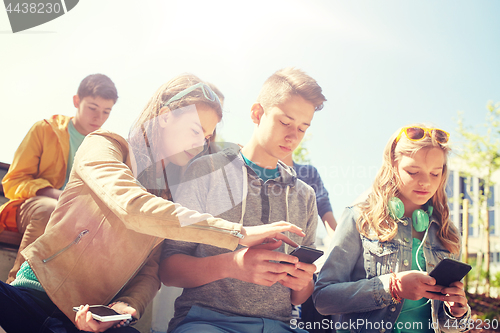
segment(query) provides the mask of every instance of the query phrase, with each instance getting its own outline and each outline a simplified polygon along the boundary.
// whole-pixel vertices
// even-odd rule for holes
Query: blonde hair
[[[137,179],[149,192],[159,196],[170,198],[170,193],[168,189],[168,184],[165,184],[165,189],[158,190],[156,180],[156,164],[160,159],[156,151],[152,154],[150,147],[156,143],[160,142],[162,130],[158,121],[165,103],[178,93],[198,83],[204,83],[213,88],[214,86],[203,81],[193,74],[182,74],[172,79],[161,86],[150,99],[131,128],[129,135],[129,146],[131,147],[135,161],[135,167],[138,171],[136,175]],[[172,111],[192,104],[199,105],[204,105],[214,110],[221,121],[222,117],[222,108],[218,100],[211,101],[206,98],[200,88],[191,92],[179,99],[168,104],[168,108]],[[175,117],[183,113],[172,112]]]
[[[257,99],[257,103],[261,104],[264,109],[284,103],[293,96],[300,96],[314,105],[316,111],[321,110],[326,99],[322,93],[322,89],[314,79],[301,70],[292,67],[288,67],[277,71],[266,80],[261,90]]]
[[[388,201],[393,197],[398,197],[401,183],[396,164],[400,161],[403,155],[414,156],[420,149],[439,148],[443,151],[445,159],[443,167],[441,181],[436,192],[431,199],[434,209],[433,213],[440,227],[437,236],[448,251],[458,254],[460,249],[458,231],[449,218],[449,209],[445,189],[448,177],[447,156],[451,150],[448,144],[441,144],[427,135],[421,141],[410,141],[403,132],[399,141],[395,142],[401,128],[391,136],[384,150],[383,157],[383,163],[374,181],[371,193],[367,199],[359,205],[361,213],[357,223],[359,233],[369,238],[375,234],[380,241],[390,241],[395,237],[398,231],[398,222],[390,216],[388,209]],[[429,127],[422,124],[414,124],[409,126]]]

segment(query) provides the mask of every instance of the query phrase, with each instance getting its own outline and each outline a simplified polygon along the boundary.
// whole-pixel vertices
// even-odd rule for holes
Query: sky
[[[81,0],[75,8],[55,20],[22,32],[12,33],[6,11],[0,10],[0,162],[11,163],[15,150],[33,123],[54,114],[75,115],[72,99],[81,80],[90,73],[107,74],[116,83],[119,99],[104,127],[126,137],[132,123],[158,87],[178,74],[189,72],[217,85],[225,95],[225,114],[217,132],[226,141],[244,144],[250,139],[253,129],[249,111],[264,81],[276,70],[290,66],[299,67],[318,81],[327,99],[323,110],[316,112],[305,143],[311,163],[317,167],[328,191],[335,216],[340,219],[343,209],[372,184],[375,175],[381,164],[383,149],[392,133],[402,126],[416,122],[426,122],[450,132],[453,148],[459,149],[460,144],[455,131],[458,112],[463,111],[466,126],[474,128],[485,121],[487,101],[500,102],[500,1],[494,0],[418,0],[310,0],[198,1],[146,0],[140,1],[105,0]]]

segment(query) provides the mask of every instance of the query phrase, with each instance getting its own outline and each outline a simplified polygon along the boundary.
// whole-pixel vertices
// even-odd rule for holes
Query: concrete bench
[[[4,230],[4,231],[0,233],[0,246],[3,246],[15,248],[19,248],[20,242],[21,244],[22,235],[17,232],[8,231]]]
[[[0,232],[0,246],[12,247],[13,248],[18,248],[22,239],[22,235],[16,232],[8,231]],[[0,162],[0,205],[2,205],[9,200],[5,198],[3,188],[1,184],[1,181],[7,172],[9,168],[10,164]]]

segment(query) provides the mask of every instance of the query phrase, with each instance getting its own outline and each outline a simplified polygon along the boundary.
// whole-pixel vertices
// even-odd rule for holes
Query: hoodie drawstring
[[[286,186],[285,195],[285,207],[286,211],[285,218],[285,222],[289,222],[289,211],[288,207],[289,207],[288,199],[290,187],[289,185]],[[285,253],[288,254],[290,245],[286,243],[285,244]],[[290,232],[288,231],[286,231],[286,235],[289,239],[290,237]]]
[[[248,179],[247,170],[244,164],[242,167],[243,175],[243,179],[242,204],[242,211],[241,218],[239,223],[242,225],[243,225],[243,220],[245,213],[246,207],[246,203],[248,188]]]
[[[248,171],[246,165],[242,165],[242,171],[243,175],[242,180],[242,204],[241,217],[239,223],[243,226],[243,221],[246,210],[246,204],[248,192]],[[289,222],[289,198],[290,186],[287,184],[285,192],[285,207],[286,211],[285,216],[285,222]],[[289,253],[289,247],[291,246],[285,243],[285,253]],[[290,238],[290,232],[286,230],[285,235]]]

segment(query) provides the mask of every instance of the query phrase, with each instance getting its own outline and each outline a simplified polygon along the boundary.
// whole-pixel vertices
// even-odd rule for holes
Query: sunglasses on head
[[[189,87],[178,93],[171,98],[165,103],[161,106],[163,107],[168,105],[172,102],[179,100],[188,94],[194,91],[199,88],[200,88],[202,92],[204,97],[208,100],[212,102],[216,102],[220,105],[221,105],[220,101],[218,97],[207,84],[201,82]]]
[[[407,127],[402,128],[400,132],[395,141],[397,143],[401,137],[404,132],[406,136],[410,141],[419,141],[424,139],[426,135],[428,135],[439,143],[444,144],[448,142],[450,134],[447,132],[440,129],[432,128],[427,128],[417,126]]]

